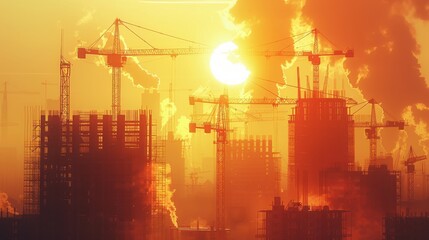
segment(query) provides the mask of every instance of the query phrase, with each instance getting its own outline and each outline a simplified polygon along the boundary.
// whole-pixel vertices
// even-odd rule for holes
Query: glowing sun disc
[[[222,83],[229,85],[237,85],[242,83],[246,81],[250,74],[250,72],[243,63],[238,61],[238,55],[233,52],[238,48],[237,45],[232,42],[227,42],[218,46],[212,53],[210,61],[210,65],[211,71],[215,78]],[[235,59],[234,63],[231,59]]]

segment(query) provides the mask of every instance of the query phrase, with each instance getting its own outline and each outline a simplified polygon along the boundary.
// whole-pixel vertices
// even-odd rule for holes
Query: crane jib
[[[290,56],[308,56],[310,61],[316,60],[321,56],[337,56],[354,57],[354,50],[335,50],[332,52],[322,52],[315,54],[310,51],[285,51],[283,50],[279,51],[257,50],[238,50],[237,53],[248,56],[263,56],[267,57]],[[167,56],[190,55],[211,54],[214,50],[210,48],[182,48],[160,49],[155,49],[136,49],[120,50],[117,54],[124,56]],[[109,55],[114,54],[113,50],[109,49],[89,48],[78,48],[78,58],[85,59],[87,54],[98,55]]]

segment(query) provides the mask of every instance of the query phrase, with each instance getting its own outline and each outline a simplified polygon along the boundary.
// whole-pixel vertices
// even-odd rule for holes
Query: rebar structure
[[[342,240],[351,239],[352,232],[351,229],[351,213],[343,210],[330,210],[328,206],[303,206],[298,202],[291,202],[286,206],[282,204],[280,197],[275,197],[271,210],[263,210],[258,213],[258,228],[257,239],[276,240],[286,239],[295,240],[306,239],[329,240],[335,239]]]
[[[155,140],[152,148],[153,154],[152,153],[153,171],[153,176],[152,180],[156,190],[153,195],[153,202],[154,204],[152,210],[152,230],[151,228],[152,235],[151,239],[166,239],[166,230],[162,227],[166,226],[166,216],[167,212],[166,205],[167,190],[166,177],[166,170],[165,147],[165,143],[156,133],[156,128],[153,128],[152,133],[150,133]]]
[[[24,191],[23,210],[23,214],[30,215],[35,215],[39,213],[40,197],[39,195],[40,191],[39,180],[40,182],[40,134],[39,136],[40,128],[40,123],[37,119],[40,112],[40,108],[34,107],[25,107],[25,123],[24,158]]]
[[[131,111],[123,115],[118,115],[115,121],[111,115],[103,115],[95,113],[83,114],[75,114],[72,120],[63,123],[58,114],[41,115],[40,120],[40,182],[40,219],[42,227],[41,234],[41,239],[91,239],[95,236],[105,239],[135,239],[136,235],[141,239],[149,239],[151,213],[153,204],[152,181],[152,156],[153,152],[151,115],[145,112]]]

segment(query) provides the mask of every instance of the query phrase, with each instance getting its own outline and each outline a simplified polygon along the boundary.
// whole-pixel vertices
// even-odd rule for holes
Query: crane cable
[[[121,22],[124,24],[128,24],[128,25],[143,29],[144,30],[159,34],[165,36],[179,40],[184,41],[191,43],[205,46],[209,47],[209,45],[202,43],[198,42],[183,38],[174,36],[169,34],[168,34],[158,31],[151,29],[138,25],[124,21]]]
[[[122,25],[126,28],[138,38],[148,45],[153,49],[158,49],[155,47],[146,40],[144,39],[128,27],[127,25],[123,24]]]
[[[264,43],[252,46],[251,48],[250,46],[250,49],[254,49],[255,48],[264,46],[269,45],[270,45],[284,41],[288,39],[294,39],[292,38],[297,37],[304,34],[308,34],[312,32],[311,31],[309,32],[305,32],[292,36],[285,37],[274,41]]]
[[[101,38],[111,29],[114,24],[114,22],[98,37],[89,47],[89,48],[93,48],[95,44],[99,41],[100,41]]]

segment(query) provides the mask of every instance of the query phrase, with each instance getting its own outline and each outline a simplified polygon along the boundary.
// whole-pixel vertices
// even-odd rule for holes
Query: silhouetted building
[[[216,239],[216,232],[213,228],[207,227],[178,227],[180,228],[175,228],[170,230],[170,240],[212,240]]]
[[[350,217],[349,212],[342,210],[330,210],[328,206],[320,207],[313,207],[311,210],[309,206],[301,206],[301,204],[296,202],[291,202],[286,209],[279,197],[276,197],[271,210],[260,211],[259,223],[257,236],[259,239],[274,240],[284,240],[282,239],[293,240],[311,239],[316,240],[333,240],[350,239],[351,235]]]
[[[226,172],[226,207],[228,227],[231,227],[231,239],[244,238],[248,239],[253,237],[256,224],[255,213],[266,206],[274,196],[279,196],[280,192],[280,153],[274,152],[271,139],[257,137],[256,139],[251,138],[245,139],[231,139],[227,145],[228,161],[225,162]]]
[[[28,216],[16,215],[12,213],[8,213],[0,210],[0,240],[24,240],[33,239],[37,240],[40,239],[40,222],[38,216]]]
[[[354,236],[358,239],[377,239],[381,238],[382,232],[382,220],[385,215],[395,215],[399,206],[401,197],[400,182],[400,172],[389,171],[385,165],[380,166],[370,166],[368,171],[344,171],[336,169],[331,169],[321,173],[320,185],[323,198],[334,208],[346,209],[351,211]]]
[[[151,228],[151,220],[153,196],[152,189],[152,123],[151,114],[136,111],[117,116],[117,120],[113,120],[111,115],[74,115],[72,121],[62,122],[59,115],[42,115],[40,121],[40,146],[40,235],[42,240],[59,239],[148,239]]]
[[[292,199],[300,201],[307,205],[309,196],[316,196],[320,195],[319,188],[319,173],[328,169],[333,168],[346,170],[352,168],[354,164],[354,129],[352,116],[349,113],[349,109],[346,104],[346,100],[341,98],[302,98],[297,100],[297,104],[289,120],[289,167],[288,192]]]
[[[389,216],[384,218],[383,239],[386,240],[424,240],[428,239],[429,233],[429,217],[426,213],[426,215],[414,216]]]

